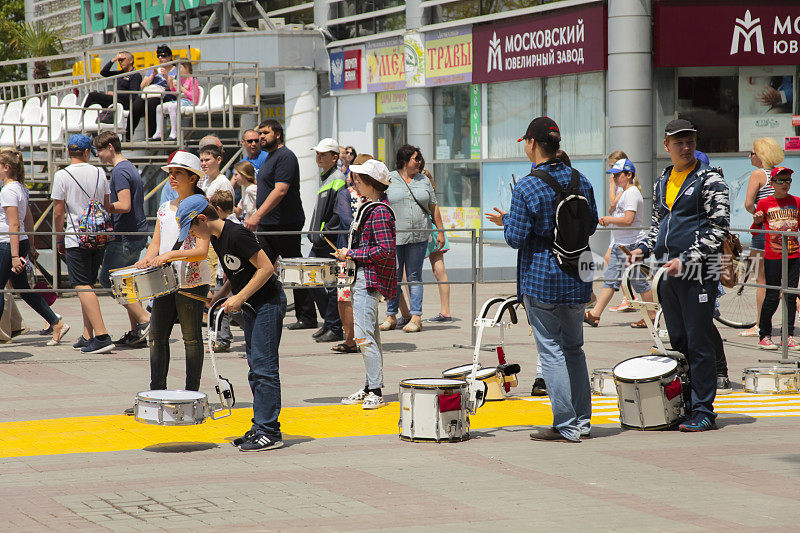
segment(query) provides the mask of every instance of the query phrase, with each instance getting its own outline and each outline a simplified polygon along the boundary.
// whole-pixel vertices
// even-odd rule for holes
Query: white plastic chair
[[[17,139],[21,133],[13,124],[19,124],[21,114],[22,106],[10,105],[6,110],[3,117],[3,122],[7,124],[0,132],[0,146],[15,146]],[[16,104],[18,102],[12,102],[12,104]]]
[[[92,104],[83,114],[82,130],[88,133],[96,133],[99,131],[98,124],[99,112],[104,108],[99,104]]]
[[[198,92],[199,96],[197,105],[190,105],[181,107],[181,113],[185,115],[190,115],[196,112],[199,107],[205,105],[205,89],[202,87],[198,87],[199,91]]]
[[[249,87],[246,83],[242,82],[234,85],[231,90],[231,102],[233,106],[241,106],[248,105]]]
[[[21,114],[22,121],[26,120],[30,121],[37,120],[41,118],[41,111],[42,107],[40,97],[35,96],[28,99],[25,104]],[[30,123],[29,121],[24,123]]]
[[[63,121],[52,121],[50,129],[50,142],[55,145],[63,144],[66,141],[65,136],[65,132],[64,125]],[[40,143],[46,144],[47,140],[47,136],[45,132],[40,139]]]
[[[195,107],[195,112],[198,113],[219,112],[223,111],[227,97],[227,86],[220,84],[212,87],[209,91],[207,99],[203,104]]]

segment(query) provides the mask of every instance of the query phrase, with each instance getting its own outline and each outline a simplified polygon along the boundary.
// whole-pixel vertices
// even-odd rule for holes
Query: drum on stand
[[[596,395],[614,397],[612,396],[617,396],[617,389],[613,377],[613,372],[611,368],[599,368],[592,371],[591,383],[592,393]]]
[[[142,301],[146,299],[155,298],[169,294],[178,290],[178,280],[174,269],[171,264],[162,264],[162,265],[140,269],[133,266],[110,270],[110,278],[112,291],[117,302],[124,305]]]
[[[401,381],[399,386],[400,418],[398,423],[400,439],[413,442],[423,441],[436,442],[458,442],[469,438],[469,419],[466,406],[467,400],[467,383],[462,380],[439,378],[416,378]]]
[[[753,367],[744,369],[743,376],[744,391],[749,393],[762,394],[795,394],[800,392],[800,369],[774,366],[770,367]]]
[[[613,377],[616,384],[621,425],[626,428],[641,430],[653,430],[670,428],[681,422],[685,417],[684,385],[681,378],[681,365],[674,358],[657,355],[647,355],[635,357],[622,361],[613,368]]]
[[[141,422],[166,426],[173,426],[194,425],[203,423],[210,412],[207,395],[196,391],[178,390],[151,390],[138,393],[134,405],[134,417],[136,421]]]
[[[279,258],[276,262],[276,268],[278,279],[284,286],[293,287],[337,287],[337,263],[336,259],[318,258]]]

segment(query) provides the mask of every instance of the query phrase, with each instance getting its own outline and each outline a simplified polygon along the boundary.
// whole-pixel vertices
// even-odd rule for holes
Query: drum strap
[[[381,202],[369,202],[362,205],[358,210],[350,229],[348,237],[348,248],[358,248],[361,234],[367,221],[372,213],[377,207],[382,206],[386,207],[389,211],[392,220],[396,220],[396,218],[392,208],[385,203]]]

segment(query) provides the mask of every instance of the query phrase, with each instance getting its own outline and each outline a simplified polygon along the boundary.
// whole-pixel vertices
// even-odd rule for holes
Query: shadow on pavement
[[[340,405],[343,396],[336,396],[334,397],[327,397],[309,398],[302,400],[306,403],[319,404],[335,404]],[[395,402],[399,401],[398,394],[384,394],[383,397],[385,402]],[[239,405],[237,402],[237,406]]]
[[[747,424],[751,424],[756,422],[756,418],[749,416],[741,414],[733,414],[733,416],[721,416],[717,417],[716,422],[719,429],[723,428],[727,426],[731,426]]]
[[[0,355],[0,363],[13,361],[32,357],[34,354],[27,352],[2,352]]]
[[[382,342],[383,352],[404,352],[402,353],[413,351],[417,349],[417,345],[412,343],[396,342]]]
[[[172,443],[167,443],[157,444],[145,447],[143,451],[162,453],[184,453],[208,450],[218,448],[219,444],[200,442],[174,442]]]

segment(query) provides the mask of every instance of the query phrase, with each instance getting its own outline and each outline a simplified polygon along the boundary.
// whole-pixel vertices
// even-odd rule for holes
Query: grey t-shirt
[[[408,185],[396,170],[390,173],[391,183],[386,192],[389,203],[396,216],[396,244],[401,245],[428,241],[431,234],[432,227],[429,213],[427,211],[430,204],[437,204],[435,193],[430,180],[423,174],[417,174]],[[401,230],[419,230],[408,232],[401,232]],[[424,206],[425,211],[420,205]]]

